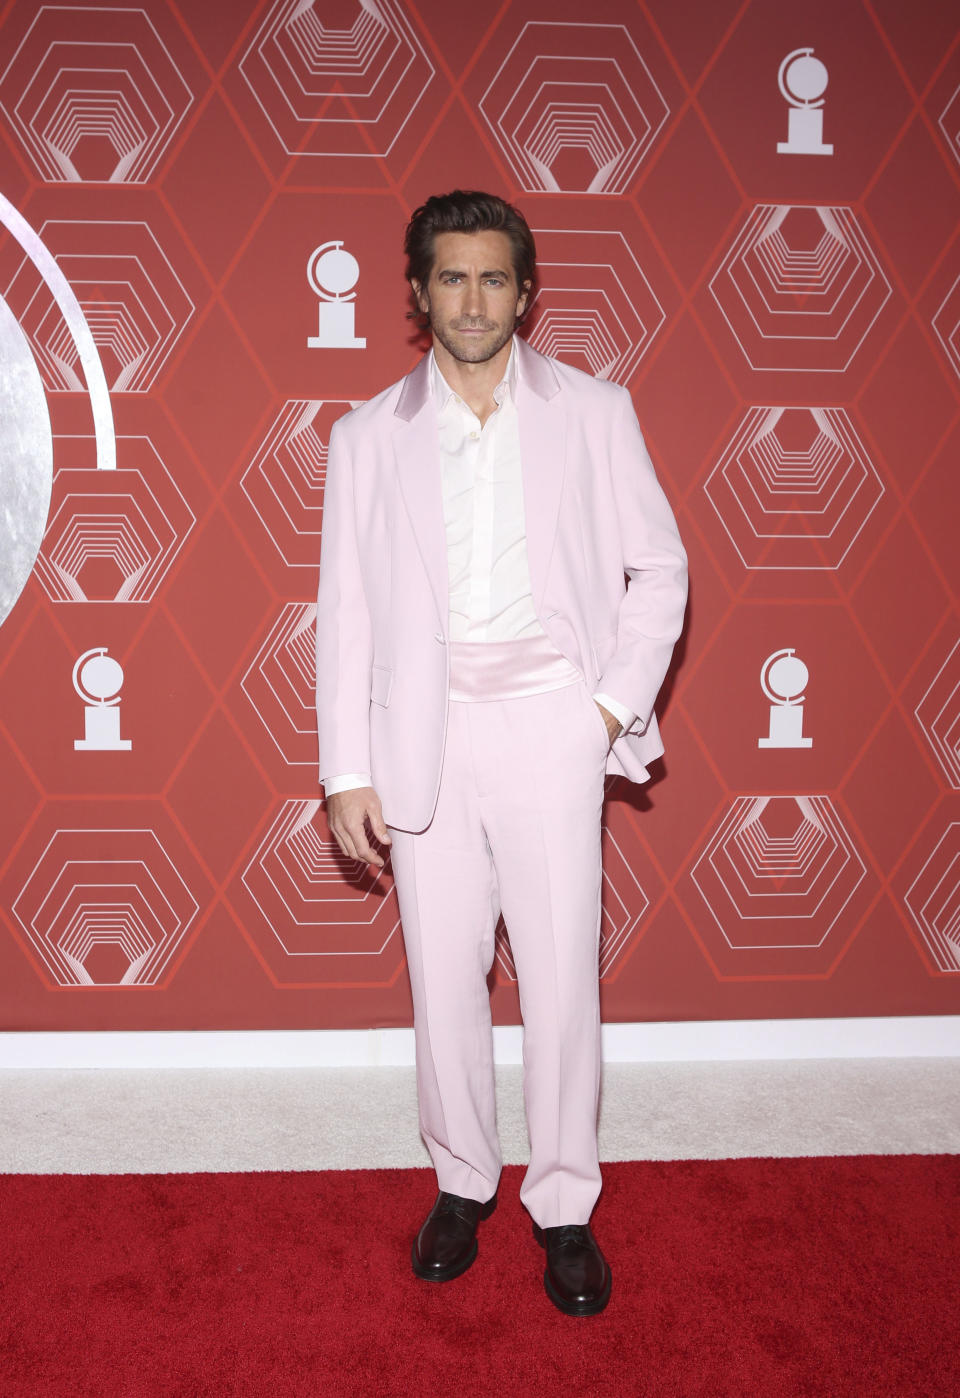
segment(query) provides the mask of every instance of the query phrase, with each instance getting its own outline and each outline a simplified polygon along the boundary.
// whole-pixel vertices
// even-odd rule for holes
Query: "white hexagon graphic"
[[[290,765],[316,766],[318,758],[315,695],[316,676],[315,643],[316,603],[288,603],[284,607],[242,680],[242,689],[286,763]]]
[[[113,471],[62,467],[55,472],[49,518],[34,570],[48,596],[55,602],[113,601],[118,602],[144,602],[153,599],[195,523],[195,516],[147,437],[122,437],[117,439],[122,465]],[[93,447],[93,438],[57,438],[59,443]],[[64,445],[64,456],[72,449]]]
[[[951,650],[931,682],[915,711],[916,718],[929,742],[949,784],[954,790],[960,790],[960,640]]]
[[[143,9],[90,6],[42,5],[0,78],[0,107],[46,182],[89,180],[134,183],[148,182],[194,99],[149,15]]]
[[[957,278],[933,317],[932,326],[955,373],[960,377],[960,277]]]
[[[51,837],[13,905],[13,912],[43,963],[53,984],[64,987],[123,986],[152,986],[159,983],[200,908],[154,831],[149,829],[61,829]]]
[[[960,973],[960,823],[954,821],[947,828],[905,896],[906,905],[938,970],[945,973]]]
[[[762,205],[754,207],[710,283],[710,291],[750,368],[760,371],[841,372],[848,368],[892,293],[889,284],[851,209],[845,207]]]
[[[533,328],[527,337],[533,348],[571,363],[598,377],[624,384],[628,382],[665,321],[665,313],[621,231],[536,229],[539,287],[532,311]]]
[[[276,0],[240,62],[240,72],[285,154],[292,156],[346,156],[352,158],[387,157],[433,81],[436,72],[404,7],[395,0],[365,0],[357,6],[351,26],[339,28],[329,21],[329,9],[317,0]]]
[[[76,295],[94,339],[112,392],[149,392],[196,309],[167,256],[146,223],[90,220],[46,221],[39,232]],[[47,288],[37,282],[32,264],[25,258],[7,287],[5,298],[18,308],[20,324],[30,338],[45,385],[51,391],[81,391],[85,389],[75,340]]]
[[[649,907],[649,900],[616,840],[604,824],[604,854],[599,965],[600,979],[606,978],[634,938]],[[508,980],[516,981],[516,969],[502,920],[498,925],[496,937],[496,960]]]
[[[940,116],[938,123],[953,156],[960,164],[960,86],[953,94]]]
[[[335,421],[362,401],[287,400],[241,480],[242,490],[286,566],[316,569],[319,557],[322,510],[330,430]]]
[[[356,978],[362,979],[376,973],[376,967],[363,968],[359,963],[375,961],[389,950],[392,960],[399,961],[403,949],[392,945],[400,927],[396,901],[386,870],[374,871],[362,861],[346,859],[325,827],[319,800],[285,800],[241,878],[263,919],[263,927],[247,925],[279,982],[296,982],[329,976],[325,964],[336,958],[349,958],[356,967]]]
[[[581,22],[525,22],[479,102],[482,113],[523,190],[624,194],[669,116],[668,106],[628,29],[624,25]]]
[[[827,945],[833,928],[866,874],[865,866],[827,796],[745,796],[734,800],[693,867],[692,877],[726,950],[741,954],[772,950],[804,955],[789,958],[808,972],[826,968],[834,954]],[[706,937],[710,926],[701,929]]]
[[[884,493],[883,485],[844,409],[765,407],[750,408],[705,484],[704,491],[745,567],[758,570],[838,568]]]

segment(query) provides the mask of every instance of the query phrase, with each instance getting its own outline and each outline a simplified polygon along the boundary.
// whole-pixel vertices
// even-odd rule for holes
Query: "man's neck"
[[[483,424],[496,409],[494,391],[503,379],[509,362],[513,342],[512,338],[489,360],[479,363],[464,362],[456,358],[434,337],[433,350],[438,368],[447,384],[462,398]]]

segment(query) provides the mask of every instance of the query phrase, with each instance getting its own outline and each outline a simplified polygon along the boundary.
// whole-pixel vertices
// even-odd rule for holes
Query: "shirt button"
[[[468,435],[470,435],[470,439],[475,441],[479,439],[479,434],[477,431],[473,431]]]

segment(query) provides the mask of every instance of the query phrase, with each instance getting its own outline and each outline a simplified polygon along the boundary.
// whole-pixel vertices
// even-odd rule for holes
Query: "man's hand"
[[[368,786],[344,791],[326,797],[327,821],[342,853],[348,858],[361,860],[382,869],[385,859],[372,848],[368,837],[368,828],[381,844],[389,846],[391,842],[382,816],[380,799],[372,787]]]
[[[602,705],[594,700],[607,728],[610,746],[618,738],[622,730],[622,726],[618,720]]]

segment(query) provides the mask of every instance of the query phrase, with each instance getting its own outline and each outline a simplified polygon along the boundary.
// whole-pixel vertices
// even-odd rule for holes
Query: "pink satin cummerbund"
[[[581,672],[558,650],[546,634],[521,639],[491,642],[450,642],[450,699],[458,701],[488,701],[510,699],[551,691],[582,680]]]

